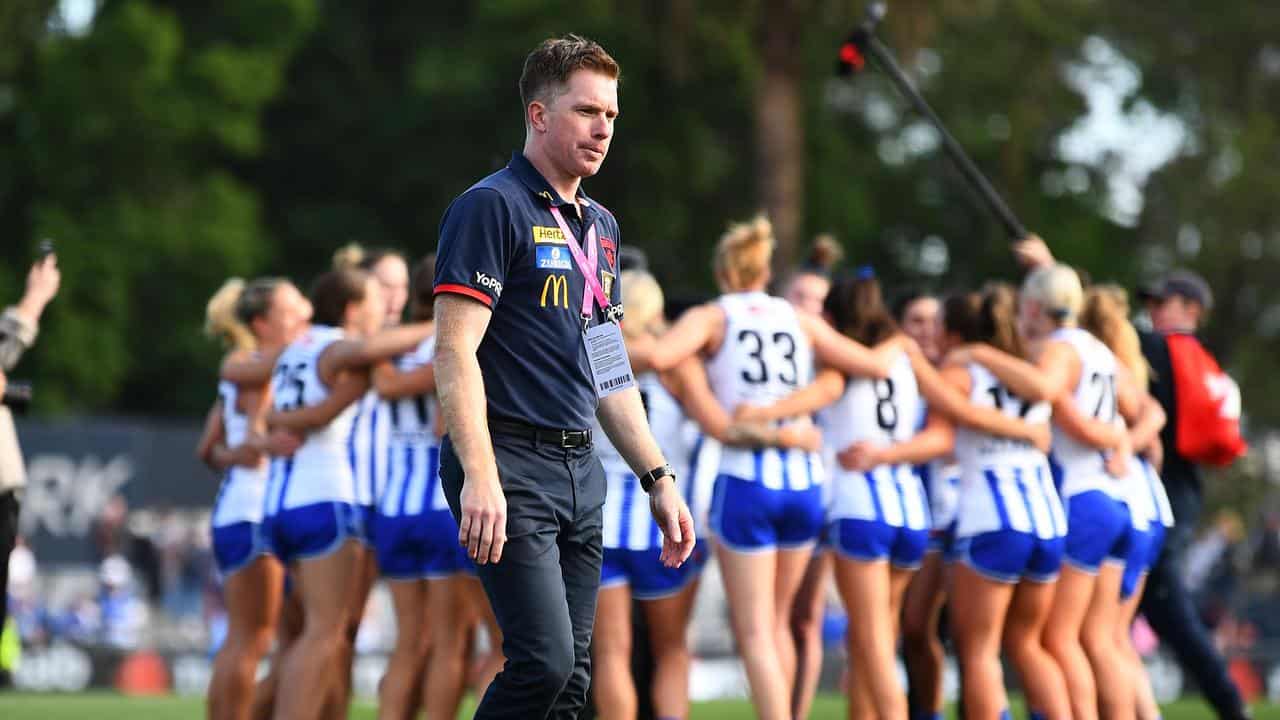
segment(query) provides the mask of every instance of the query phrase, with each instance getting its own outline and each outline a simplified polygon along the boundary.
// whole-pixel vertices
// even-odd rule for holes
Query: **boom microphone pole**
[[[886,8],[884,2],[873,2],[868,6],[866,18],[850,35],[840,49],[838,70],[841,75],[851,75],[865,68],[868,56],[874,60],[911,104],[932,123],[941,136],[944,149],[956,164],[964,177],[977,191],[991,211],[1003,225],[1013,240],[1020,240],[1028,236],[1027,230],[944,125],[942,121],[916,89],[898,64],[889,48],[881,42],[874,32],[885,16]]]

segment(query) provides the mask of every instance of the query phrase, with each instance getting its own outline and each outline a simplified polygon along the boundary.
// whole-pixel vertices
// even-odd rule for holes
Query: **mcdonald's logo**
[[[552,307],[560,306],[569,310],[569,297],[567,276],[552,274],[545,279],[541,294],[540,304],[543,308],[547,307],[548,291],[550,291]]]

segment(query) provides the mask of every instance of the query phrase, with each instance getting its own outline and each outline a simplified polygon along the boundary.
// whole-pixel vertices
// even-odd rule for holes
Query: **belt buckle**
[[[589,429],[575,431],[561,430],[561,448],[568,449],[583,447],[590,444],[591,432]]]

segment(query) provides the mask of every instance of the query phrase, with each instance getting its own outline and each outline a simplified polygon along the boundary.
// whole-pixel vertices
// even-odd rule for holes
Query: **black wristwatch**
[[[668,464],[664,464],[651,470],[647,473],[639,478],[641,486],[645,493],[650,493],[654,485],[663,477],[671,477],[674,481],[675,477],[674,469]]]

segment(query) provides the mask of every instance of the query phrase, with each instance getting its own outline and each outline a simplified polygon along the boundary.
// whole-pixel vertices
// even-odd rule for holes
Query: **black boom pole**
[[[978,192],[988,207],[1001,222],[1012,239],[1019,240],[1028,236],[1026,229],[987,179],[944,125],[942,121],[916,89],[896,61],[891,51],[875,36],[875,31],[886,12],[884,3],[876,2],[869,5],[866,18],[850,35],[840,50],[839,67],[841,74],[850,75],[865,68],[867,56],[872,58],[914,107],[932,123],[940,134],[944,148],[966,179]]]

